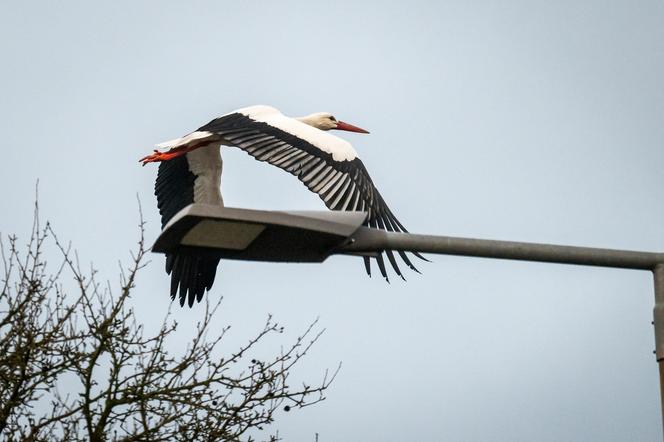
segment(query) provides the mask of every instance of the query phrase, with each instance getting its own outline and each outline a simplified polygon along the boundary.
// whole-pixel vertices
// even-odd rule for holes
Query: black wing
[[[186,298],[190,307],[194,305],[194,300],[201,301],[206,290],[210,290],[214,281],[219,259],[179,253],[179,254],[166,254],[166,272],[171,275],[171,282],[170,295],[173,300],[179,291],[180,306],[184,305]],[[167,161],[161,162],[158,171],[155,188],[163,228],[170,219],[182,209],[195,201],[194,188],[197,176],[190,171],[187,154]]]
[[[330,153],[325,152],[303,139],[266,123],[256,121],[240,113],[234,113],[214,120],[197,130],[215,133],[229,143],[240,148],[258,160],[267,162],[294,175],[312,191],[318,194],[330,210],[368,211],[367,226],[392,232],[408,232],[391,211],[374,185],[365,167],[359,158],[348,161],[336,161]],[[385,252],[394,270],[400,277],[404,279],[393,253],[389,250]],[[389,281],[382,254],[376,257],[381,274]],[[405,252],[399,251],[400,258],[413,270],[419,273]],[[371,275],[370,262],[369,258],[365,257],[366,272]],[[419,253],[413,253],[420,258],[425,259]]]

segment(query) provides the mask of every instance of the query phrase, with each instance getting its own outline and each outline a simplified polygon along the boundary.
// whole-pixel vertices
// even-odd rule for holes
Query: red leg
[[[144,167],[148,163],[154,162],[158,162],[167,161],[177,157],[181,156],[194,149],[199,146],[189,146],[187,147],[180,147],[172,149],[166,152],[160,152],[155,149],[153,153],[144,157],[139,160]]]

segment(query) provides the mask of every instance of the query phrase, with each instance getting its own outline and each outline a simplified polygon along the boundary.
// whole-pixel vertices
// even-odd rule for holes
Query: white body
[[[220,151],[220,143],[212,143],[187,153],[187,158],[190,171],[197,176],[194,187],[194,203],[217,205],[223,205],[223,199],[220,191],[222,168],[223,164]]]

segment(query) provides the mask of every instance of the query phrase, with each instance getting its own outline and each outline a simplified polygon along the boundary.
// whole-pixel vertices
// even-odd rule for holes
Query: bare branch
[[[130,303],[137,275],[146,264],[145,227],[139,200],[139,239],[128,266],[121,265],[120,286],[114,290],[109,282],[101,284],[93,267],[84,273],[76,252],[59,240],[49,223],[41,228],[35,204],[35,218],[25,251],[21,251],[16,236],[0,237],[0,254],[3,268],[0,298],[0,433],[8,440],[89,440],[93,441],[186,440],[250,440],[274,422],[278,412],[309,406],[320,402],[339,371],[340,365],[331,373],[326,372],[321,382],[292,387],[289,380],[295,367],[322,336],[316,318],[295,341],[270,358],[257,358],[260,343],[278,337],[285,329],[268,316],[262,329],[232,354],[222,355],[221,344],[230,327],[216,329],[221,301],[204,304],[205,310],[186,348],[176,354],[169,353],[169,341],[180,342],[170,308],[156,334],[147,334]],[[52,273],[48,272],[42,249],[47,242],[55,245],[60,260]],[[267,436],[267,440],[276,441],[280,436],[276,432]],[[72,277],[73,285],[62,278],[66,275]]]

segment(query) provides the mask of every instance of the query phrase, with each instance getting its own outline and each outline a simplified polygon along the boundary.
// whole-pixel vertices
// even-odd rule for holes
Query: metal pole
[[[532,243],[501,241],[466,238],[386,232],[362,226],[337,253],[356,254],[366,254],[386,250],[414,251],[428,253],[544,262],[645,270],[653,271],[654,278],[655,303],[653,320],[660,385],[660,405],[662,416],[662,424],[664,429],[664,253],[643,252]]]
[[[442,236],[386,232],[361,226],[351,237],[348,243],[340,248],[336,253],[361,254],[387,250],[416,251],[426,253],[469,256],[504,259],[546,262],[645,270],[653,270],[657,264],[664,263],[664,254],[660,253],[593,248],[533,243],[502,241]]]
[[[656,348],[655,352],[659,368],[660,388],[660,397],[662,416],[662,421],[664,424],[664,264],[658,263],[653,270],[655,294],[655,305],[653,314],[654,320],[653,320]]]

